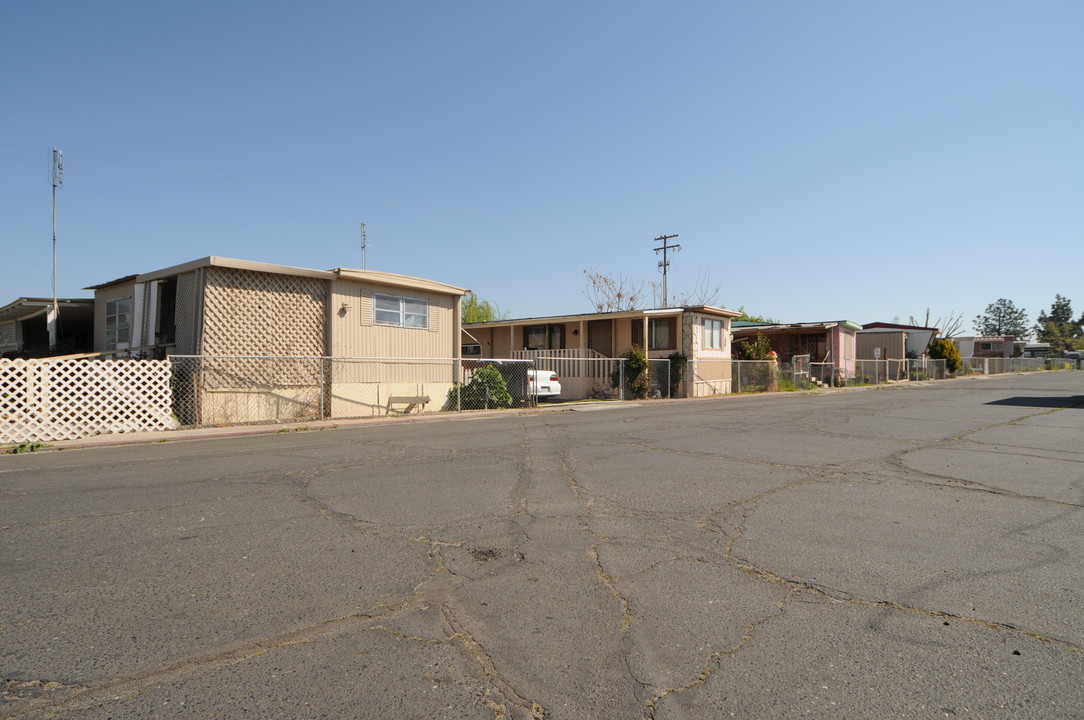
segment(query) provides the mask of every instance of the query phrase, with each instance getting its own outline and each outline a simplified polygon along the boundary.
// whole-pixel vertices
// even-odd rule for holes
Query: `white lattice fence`
[[[75,439],[107,433],[165,430],[177,426],[171,414],[171,364],[165,360],[45,360],[0,360],[0,444],[11,444]]]

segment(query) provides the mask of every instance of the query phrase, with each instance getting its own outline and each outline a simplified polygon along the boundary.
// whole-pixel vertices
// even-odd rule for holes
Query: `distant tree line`
[[[1011,335],[1015,338],[1027,340],[1033,336],[1038,343],[1049,343],[1051,352],[1059,353],[1072,350],[1084,349],[1084,313],[1075,319],[1070,300],[1057,293],[1049,312],[1041,311],[1034,326],[1029,327],[1026,311],[1018,307],[1010,300],[1001,298],[987,306],[985,312],[977,316],[974,321],[975,331],[984,336],[996,336]]]

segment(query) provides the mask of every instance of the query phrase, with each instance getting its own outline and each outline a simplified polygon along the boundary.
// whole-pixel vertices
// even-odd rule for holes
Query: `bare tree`
[[[942,338],[949,338],[953,337],[960,332],[963,322],[962,314],[954,314],[951,310],[947,317],[938,317],[935,322],[931,325],[931,310],[927,307],[924,322],[921,323],[917,322],[914,316],[910,316],[910,325],[918,327],[933,327],[939,329],[939,333]]]
[[[692,286],[684,286],[673,299],[672,305],[684,307],[689,306],[714,305],[718,303],[722,285],[711,286],[710,273],[705,271],[697,279],[696,283]],[[662,285],[660,281],[650,282],[655,306],[659,306],[662,298]]]
[[[626,311],[638,309],[643,298],[644,288],[644,282],[631,280],[619,275],[615,277],[591,270],[583,270],[584,274],[588,281],[588,285],[584,292],[585,295],[597,312],[609,312]]]

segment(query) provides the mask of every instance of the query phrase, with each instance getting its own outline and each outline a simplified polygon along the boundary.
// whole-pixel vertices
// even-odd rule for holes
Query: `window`
[[[723,321],[716,319],[703,319],[703,347],[706,349],[722,349],[723,335]]]
[[[107,302],[106,307],[106,350],[127,349],[130,342],[131,310],[131,297]]]
[[[524,348],[530,350],[557,349],[564,349],[564,324],[552,324],[548,325],[525,326],[524,331]]]
[[[675,334],[674,330],[675,324],[675,318],[659,318],[657,319],[649,319],[648,324],[649,344],[647,350],[656,350],[675,349]],[[643,335],[642,322],[634,319],[632,327],[632,342],[643,347]]]
[[[424,300],[404,297],[374,294],[374,324],[407,328],[428,329],[428,302]]]

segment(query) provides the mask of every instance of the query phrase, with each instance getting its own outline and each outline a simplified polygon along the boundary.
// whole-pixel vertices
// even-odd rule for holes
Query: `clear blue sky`
[[[682,249],[671,262],[670,289],[720,285],[718,304],[793,322],[847,318],[863,323],[960,312],[970,333],[972,318],[1001,296],[1026,309],[1031,321],[1061,293],[1084,311],[1084,7],[1082,2],[651,2],[105,2],[11,2],[0,5],[0,242],[4,257],[0,301],[51,294],[51,196],[47,147],[63,149],[66,170],[59,200],[59,294],[88,297],[82,287],[211,255],[317,268],[360,267],[359,222],[368,223],[367,268],[414,275],[470,288],[515,317],[586,312],[584,268],[636,279],[659,280],[653,237],[677,232]]]

